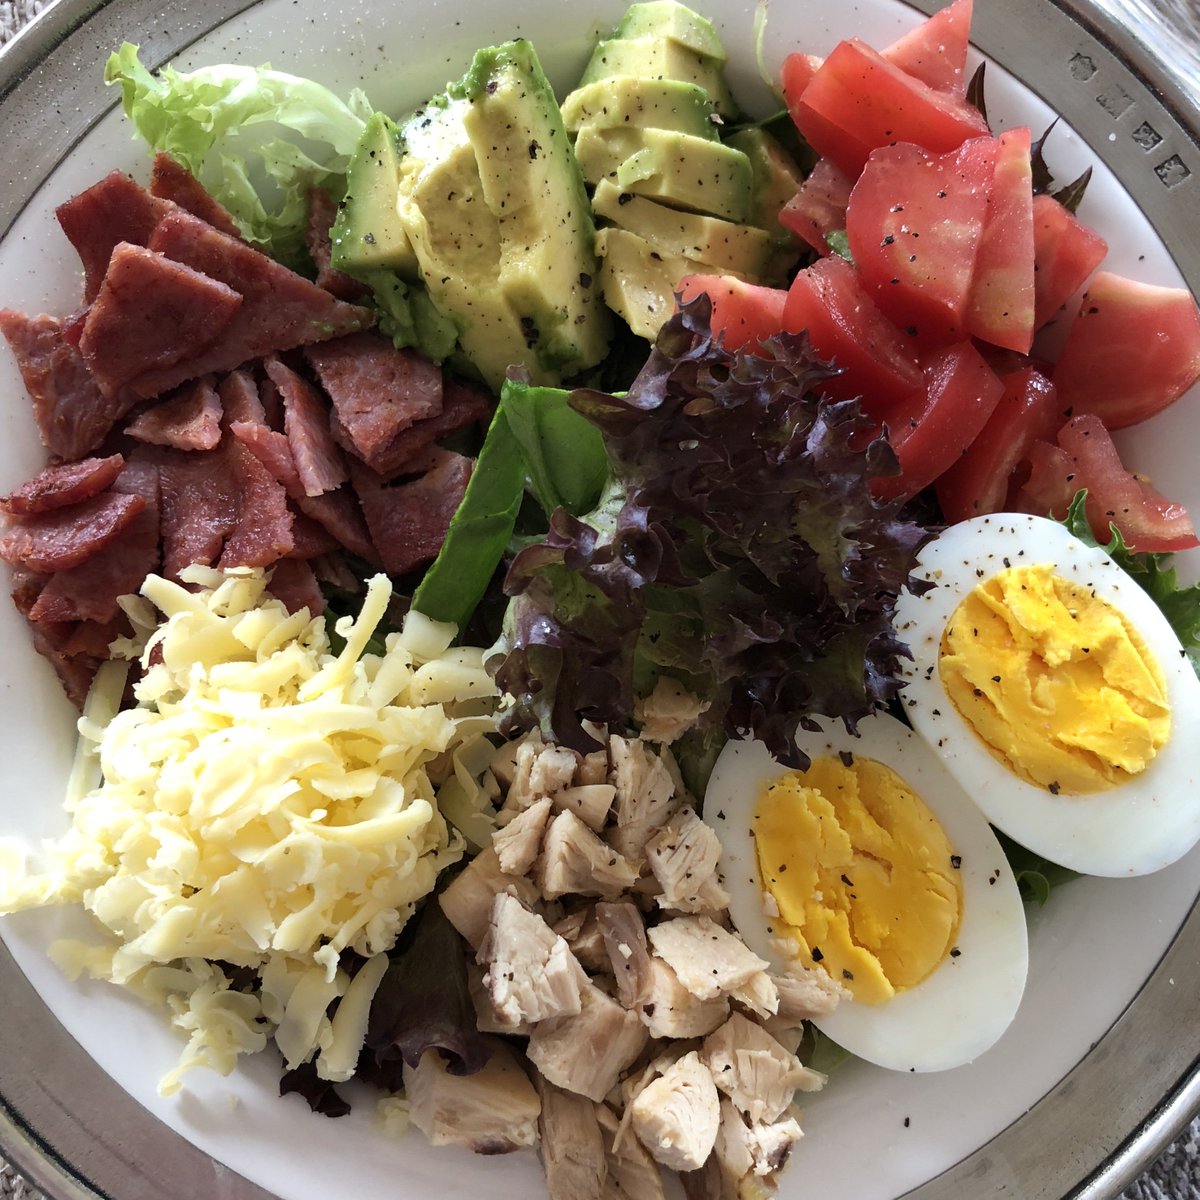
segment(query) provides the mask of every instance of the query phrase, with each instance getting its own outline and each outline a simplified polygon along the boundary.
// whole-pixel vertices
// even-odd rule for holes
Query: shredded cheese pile
[[[191,568],[183,576],[195,592],[152,575],[141,593],[166,619],[161,622],[145,602],[131,599],[126,608],[148,636],[116,650],[141,657],[144,674],[135,686],[136,707],[117,712],[129,663],[115,660],[102,669],[80,723],[81,742],[68,805],[74,825],[50,851],[49,869],[32,874],[10,845],[0,857],[0,913],[50,903],[81,902],[109,934],[102,946],[58,942],[51,951],[64,969],[124,984],[166,1008],[190,1041],[179,1065],[159,1086],[164,1095],[176,1091],[183,1072],[202,1064],[228,1074],[239,1053],[258,1051],[272,1035],[290,1069],[315,1058],[318,1076],[339,1082],[352,1076],[363,1041],[370,1004],[399,931],[442,870],[462,857],[464,842],[438,811],[437,787],[464,773],[459,756],[473,757],[490,729],[495,690],[477,649],[448,649],[455,630],[410,613],[401,632],[388,636],[384,656],[365,652],[391,597],[386,576],[371,579],[359,618],[336,625],[345,648],[333,654],[324,621],[288,612],[269,595],[262,571]],[[256,995],[234,989],[221,963],[255,971],[262,984]],[[368,960],[351,977],[340,960],[346,949]]]

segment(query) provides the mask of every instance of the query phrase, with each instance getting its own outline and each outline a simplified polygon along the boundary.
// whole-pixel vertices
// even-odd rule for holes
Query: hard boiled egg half
[[[977,517],[951,527],[921,550],[914,576],[934,585],[922,594],[903,593],[897,605],[894,627],[913,653],[901,702],[913,725],[993,824],[1037,854],[1082,873],[1129,877],[1154,871],[1181,857],[1200,837],[1200,681],[1157,604],[1102,550],[1083,544],[1055,521],[1018,513]]]
[[[1028,971],[1028,945],[1023,907],[1011,869],[983,815],[923,741],[896,719],[882,713],[861,721],[854,736],[837,723],[820,721],[820,732],[799,731],[795,742],[813,762],[807,773],[784,768],[757,742],[731,742],[721,751],[705,794],[704,816],[722,839],[721,880],[731,897],[730,916],[748,945],[782,971],[822,970],[846,990],[835,1012],[816,1022],[825,1034],[857,1056],[887,1068],[922,1072],[946,1069],[971,1061],[995,1043],[1016,1014]]]

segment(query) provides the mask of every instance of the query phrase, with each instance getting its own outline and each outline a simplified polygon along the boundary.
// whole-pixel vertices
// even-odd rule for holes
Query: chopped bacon
[[[187,384],[140,413],[126,425],[125,432],[135,439],[152,444],[168,446],[183,450],[212,450],[220,443],[222,404],[209,378]]]
[[[232,439],[227,451],[237,480],[240,504],[238,521],[225,544],[218,566],[223,569],[237,566],[264,567],[276,562],[290,552],[294,545],[291,516],[284,488],[242,444]]]
[[[292,519],[293,547],[286,557],[307,560],[327,555],[341,548],[340,542],[318,522],[297,509],[291,512]]]
[[[251,374],[243,369],[238,369],[225,376],[218,385],[217,390],[222,409],[223,420],[228,427],[236,423],[265,424],[266,418],[259,395],[259,390]]]
[[[187,169],[166,153],[160,151],[155,154],[149,191],[153,197],[172,202],[222,232],[234,237],[240,237],[240,232],[231,214],[214,198],[206,190]]]
[[[177,580],[181,570],[189,564],[211,565],[217,562],[226,539],[236,529],[241,513],[239,481],[232,468],[229,455],[222,449],[202,454],[173,451],[162,451],[161,492],[163,555],[163,569],[168,578]]]
[[[268,588],[269,592],[282,602],[291,614],[307,607],[310,616],[317,616],[324,612],[326,605],[316,577],[310,565],[305,561],[294,559],[284,559],[274,566]]]
[[[79,504],[24,518],[15,518],[8,532],[0,542],[0,558],[38,573],[47,574],[76,566],[98,552],[126,530],[146,505],[140,496],[110,493],[93,497]]]
[[[131,387],[126,409],[132,406],[135,397],[157,396],[162,389],[144,390],[137,385],[138,379],[180,369],[176,364],[194,361],[229,331],[243,302],[240,294],[226,284],[144,247],[123,243],[114,248],[104,280],[85,320],[78,348],[103,394],[113,399]],[[184,369],[183,380],[198,374]]]
[[[268,377],[278,388],[283,400],[285,433],[297,471],[306,495],[317,496],[335,489],[349,478],[344,459],[330,432],[330,410],[328,402],[305,380],[276,358],[267,359],[265,366]]]
[[[105,458],[90,458],[79,462],[51,465],[6,497],[0,497],[0,509],[10,514],[27,515],[46,512],[82,502],[108,489],[120,474],[125,464],[124,459],[119,453]]]

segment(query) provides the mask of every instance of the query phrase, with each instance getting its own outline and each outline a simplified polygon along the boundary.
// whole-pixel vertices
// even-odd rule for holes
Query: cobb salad
[[[616,167],[591,181],[594,213],[602,224],[593,247],[592,270],[575,270],[573,263],[569,290],[592,294],[581,301],[599,308],[594,292],[599,284],[608,307],[624,318],[635,339],[637,321],[650,321],[641,328],[659,339],[649,362],[639,372],[627,353],[610,357],[608,367],[622,376],[592,378],[589,390],[577,390],[569,397],[546,386],[576,375],[580,354],[589,357],[596,352],[555,342],[546,316],[517,320],[509,333],[532,353],[523,379],[473,358],[472,327],[460,328],[452,301],[428,285],[441,278],[422,263],[420,237],[410,231],[424,231],[429,262],[438,262],[436,232],[418,206],[407,215],[411,250],[421,269],[413,276],[375,259],[368,268],[356,267],[361,278],[335,280],[332,274],[339,238],[354,239],[346,227],[354,208],[345,203],[332,234],[325,279],[328,290],[344,286],[351,290],[342,307],[307,316],[321,335],[303,361],[268,361],[259,375],[234,370],[222,379],[185,389],[171,401],[185,407],[184,417],[154,424],[151,408],[135,415],[125,432],[142,444],[157,444],[154,436],[178,436],[179,425],[199,432],[216,445],[192,445],[185,453],[209,453],[229,434],[258,464],[278,463],[271,452],[290,453],[295,479],[275,477],[277,510],[290,513],[292,542],[282,552],[295,550],[298,513],[308,516],[328,532],[331,515],[314,500],[337,495],[350,475],[352,491],[366,524],[366,540],[359,529],[359,547],[379,557],[389,574],[403,579],[424,561],[434,560],[423,576],[411,575],[406,582],[417,584],[409,619],[423,616],[467,629],[494,571],[511,557],[504,590],[513,598],[488,657],[498,685],[510,698],[503,706],[505,732],[516,740],[498,748],[482,736],[475,743],[474,755],[447,754],[445,746],[428,752],[431,760],[445,754],[434,770],[438,807],[468,848],[481,851],[443,897],[479,887],[479,875],[491,869],[484,899],[496,893],[486,948],[477,898],[456,926],[477,953],[485,992],[490,988],[491,1018],[486,1005],[471,1017],[486,1032],[530,1034],[526,1053],[541,1073],[541,1097],[522,1089],[520,1069],[506,1064],[511,1051],[494,1042],[491,1066],[476,1080],[495,1117],[497,1095],[511,1102],[515,1087],[523,1106],[518,1120],[510,1111],[503,1112],[514,1146],[535,1140],[539,1107],[543,1123],[543,1155],[552,1178],[556,1164],[553,1142],[544,1138],[554,1104],[564,1100],[559,1092],[588,1097],[598,1132],[596,1161],[603,1164],[592,1173],[602,1188],[606,1179],[621,1187],[622,1172],[646,1166],[640,1159],[633,1167],[625,1159],[649,1153],[663,1164],[695,1175],[690,1186],[719,1189],[726,1186],[768,1186],[800,1128],[769,1087],[765,1093],[728,1078],[731,1068],[721,1056],[749,1052],[756,1018],[772,1028],[756,1051],[769,1060],[774,1054],[787,1096],[797,1087],[820,1082],[794,1052],[801,1048],[797,1022],[832,1020],[845,1011],[864,1013],[866,1001],[857,1002],[861,962],[883,962],[880,987],[901,993],[888,1003],[888,1011],[920,1010],[924,979],[935,971],[944,980],[976,957],[960,938],[980,909],[963,895],[971,886],[989,889],[994,897],[1005,896],[992,917],[1014,950],[1002,957],[1013,982],[999,988],[985,979],[984,985],[1011,1017],[1024,977],[1023,923],[1015,878],[984,827],[979,849],[959,854],[961,833],[948,845],[929,922],[942,932],[934,934],[930,962],[906,975],[908,947],[863,949],[873,897],[855,917],[855,889],[875,886],[853,881],[882,851],[852,834],[844,848],[833,847],[832,857],[814,861],[804,856],[803,847],[784,845],[781,863],[767,865],[775,845],[763,836],[739,864],[727,857],[738,834],[727,834],[717,846],[705,826],[728,820],[724,792],[703,797],[703,823],[695,817],[712,759],[729,733],[739,739],[753,733],[773,753],[776,762],[795,767],[808,756],[821,762],[840,760],[854,782],[832,781],[820,787],[796,784],[801,796],[792,798],[794,816],[786,824],[801,828],[806,819],[820,820],[825,796],[859,789],[852,761],[867,756],[872,765],[884,755],[869,748],[868,734],[887,719],[873,711],[898,695],[906,646],[917,638],[904,638],[905,624],[893,621],[892,606],[906,585],[914,600],[922,595],[915,575],[924,562],[913,557],[924,540],[929,526],[939,524],[937,510],[904,506],[937,477],[940,514],[951,520],[998,507],[983,500],[1028,456],[1032,473],[1020,479],[1020,489],[1033,492],[1037,509],[1056,513],[1087,539],[1109,540],[1104,516],[1112,516],[1133,547],[1152,551],[1181,549],[1192,543],[1184,514],[1159,500],[1112,460],[1111,444],[1103,440],[1108,426],[1073,412],[1056,431],[1055,443],[1034,436],[1046,429],[1047,413],[1053,413],[1052,389],[1059,377],[1040,370],[1032,359],[984,362],[974,342],[955,342],[944,297],[921,296],[930,279],[910,278],[904,312],[941,324],[937,345],[917,351],[902,341],[917,338],[905,329],[885,348],[879,347],[879,333],[895,329],[873,309],[871,329],[837,319],[848,310],[838,305],[848,294],[854,299],[849,307],[856,315],[864,310],[863,281],[868,279],[868,242],[857,224],[858,234],[838,235],[837,227],[817,232],[826,252],[819,263],[800,268],[786,290],[772,287],[772,269],[786,277],[795,265],[766,270],[758,282],[691,268],[727,266],[700,257],[701,245],[712,247],[717,236],[737,237],[741,252],[745,241],[776,264],[796,249],[775,228],[731,220],[736,211],[746,212],[748,203],[721,195],[703,228],[704,242],[691,216],[722,176],[713,174],[704,189],[688,201],[661,193],[664,171],[661,153],[647,165],[646,146],[627,147],[623,130],[612,138],[584,97],[573,110],[594,126],[572,131],[598,142],[588,153],[603,160],[604,153],[620,158]],[[339,1076],[328,1069],[330,1046],[339,1045],[342,1063],[348,1062],[342,1029],[357,1026],[372,1049],[363,994],[382,987],[386,961],[382,942],[370,938],[355,945],[366,964],[374,964],[371,971],[325,950],[323,959],[315,960],[307,974],[314,983],[300,989],[300,972],[290,979],[274,967],[270,982],[262,976],[264,998],[244,1019],[258,1043],[271,1025],[289,1066],[298,1073],[288,1085],[311,1089],[314,1103],[335,1111],[340,1102],[325,1085]],[[408,424],[379,441],[373,414],[338,390],[337,352],[319,349],[327,338],[340,344],[364,336],[356,331],[369,322],[368,302],[377,305],[375,318],[395,348],[439,346],[452,361],[439,380],[444,398],[465,387],[467,398],[456,406],[443,399],[467,426],[482,413],[478,397],[500,388],[500,416],[493,416],[473,470],[464,464],[470,446],[428,448],[452,431],[437,423],[438,412],[408,413]],[[57,524],[51,537],[41,537],[37,521],[20,519],[107,497],[102,504],[92,504],[114,543],[145,516],[144,493],[114,486],[115,480],[126,479],[135,456],[91,460],[85,469],[53,470],[9,499],[16,504],[12,555],[36,573],[54,578],[80,567],[92,554],[79,554],[77,545],[63,552]],[[1160,753],[1190,736],[1184,726],[1194,707],[1187,695],[1195,679],[1175,672],[1166,680],[1147,661],[1174,666],[1172,642],[1158,643],[1158,618],[1101,612],[1097,633],[1125,673],[1116,703],[1133,713],[1133,724],[1143,727],[1155,722],[1143,711],[1146,702],[1167,710],[1166,727],[1149,734],[1150,749],[1138,765],[1127,756],[1122,746],[1116,766],[1117,780],[1145,773],[1157,782]],[[485,51],[473,70],[438,103],[413,117],[396,168],[402,179],[406,149],[415,143],[425,148],[410,180],[412,195],[430,183],[422,176],[431,163],[458,172],[453,179],[463,179],[460,148],[446,132],[482,99],[504,92],[505,71],[529,68],[528,50]],[[866,182],[878,182],[866,172],[874,163],[886,178],[888,171],[913,169],[934,180],[929,194],[934,202],[949,198],[944,184],[974,172],[973,189],[992,179],[1021,176],[1011,161],[1027,157],[1031,201],[1035,160],[1029,138],[980,134],[979,117],[955,110],[983,144],[938,154],[910,144],[901,156],[885,146],[864,156]],[[174,560],[163,558],[162,569],[201,589],[219,625],[239,625],[244,616],[252,629],[267,623],[241,600],[231,600],[248,588],[261,594],[264,564],[237,557],[229,549],[261,535],[260,507],[225,503],[227,526],[208,563],[226,567],[233,573],[228,581],[197,574],[187,564],[196,555],[194,540],[182,539]],[[705,21],[671,6],[636,6],[617,33],[597,49],[598,79],[583,79],[580,90],[626,75],[603,75],[613,52],[633,53],[610,42],[643,42],[647,38],[637,22],[670,18],[669,52],[694,75],[696,55],[709,73],[710,114],[715,128],[731,117],[730,101],[710,77],[716,55],[706,40]],[[137,254],[135,242],[122,238],[122,244],[99,265],[93,298],[134,291],[142,270],[162,272],[162,262],[152,254],[174,263],[186,252],[180,248],[188,231],[217,243],[177,212],[157,213],[149,254]],[[100,303],[83,319],[78,342],[94,377],[105,370],[110,399],[131,383],[148,394],[170,390],[180,380],[190,379],[185,354],[182,369],[161,361],[161,346],[149,368],[139,363],[141,373],[114,375],[112,371],[128,371],[126,365],[104,359],[115,338],[103,318],[112,320],[115,305]],[[494,1128],[463,1132],[439,1123],[448,1107],[461,1106],[462,1096],[437,1055],[425,1055],[419,1042],[406,1080],[410,1099],[435,1137],[458,1138],[496,1149]],[[583,1084],[553,1056],[565,1041],[579,1033],[574,1018],[601,1010],[629,1034],[623,1057]],[[167,693],[153,662],[156,649],[166,655],[172,624],[153,634],[158,618],[144,604],[126,603],[120,607],[130,624],[120,651],[127,658],[139,658],[147,673],[135,712],[148,708],[162,714]],[[416,636],[405,619],[403,629],[375,648],[375,658],[361,657],[378,618],[339,621],[331,637],[345,639],[354,653],[336,649],[337,642],[316,651],[352,670],[382,696],[385,687],[374,687],[385,665],[404,653],[404,640]],[[660,215],[639,205],[644,201],[674,215],[683,204],[685,217],[668,217],[685,224],[696,258],[651,250],[650,259],[676,272],[686,258],[684,274],[664,288],[647,277],[646,268],[613,265],[630,263],[631,238],[649,243],[645,233],[660,227],[647,223]],[[689,986],[684,965],[693,956],[686,939],[728,933],[725,906],[732,917],[732,925],[757,953],[739,963],[714,991],[697,980]],[[400,491],[411,497],[415,489],[419,508],[436,510],[439,496],[441,530],[447,534],[441,549],[426,532],[403,546],[416,560],[407,559],[381,533]],[[868,816],[839,813],[841,824],[887,834],[887,857],[896,854],[904,838],[891,826],[897,812],[932,822],[920,800],[905,792],[895,807],[876,806],[880,785],[866,788]],[[1173,589],[1168,566],[1158,558],[1128,557],[1120,539],[1114,544],[1117,557],[1127,558],[1165,601],[1188,641],[1194,627],[1194,598]],[[1195,814],[1182,813],[1180,831],[1168,837],[1168,845],[1152,851],[1146,861],[1132,862],[1120,851],[1106,855],[1103,846],[1082,868],[1116,875],[1161,866],[1163,855],[1182,853],[1194,838]],[[964,56],[967,6],[956,4],[923,34],[890,54],[919,73],[932,37],[944,46],[948,31],[960,31]],[[472,706],[487,700],[491,686],[460,670],[439,696],[451,719],[469,722],[487,718]],[[233,216],[225,237],[254,239],[254,226],[245,212],[239,215],[239,198],[262,206],[249,184],[224,158],[221,167],[233,186],[218,195]],[[126,49],[110,68],[134,97],[129,104],[168,108],[159,85],[142,71]],[[831,741],[809,753],[791,741],[797,721],[821,730],[820,717],[839,718],[862,738],[835,749]],[[880,247],[895,245],[897,236],[937,241],[936,225],[916,227],[912,215],[894,228],[886,223],[893,210],[909,213],[908,182],[897,193],[902,199],[886,205],[877,230]],[[499,994],[503,981],[536,976],[552,964],[565,965],[567,981],[552,997]],[[696,1144],[680,1145],[678,1129],[662,1127],[682,1096],[700,1096],[704,1117]],[[633,812],[648,801],[632,782],[623,755],[651,755],[640,768],[663,781],[653,817]],[[662,1000],[647,1001],[655,970],[675,988],[670,1013],[683,1006],[693,1023],[655,1029]],[[197,494],[204,494],[193,465],[183,472],[176,458],[172,487],[159,492],[159,507],[169,510],[171,488],[175,489],[177,507],[193,507]],[[327,437],[313,450],[311,432],[316,385],[328,391],[335,415],[333,452]],[[869,1059],[888,1038],[868,1015],[866,1037],[856,1039],[852,1021],[830,1028],[842,1030],[830,1036]],[[271,235],[279,239],[271,248],[285,259],[295,255],[298,232],[303,223],[285,204]],[[987,765],[997,758],[1023,768],[1024,752],[1013,753],[984,732],[986,721],[968,721]],[[92,687],[89,718],[96,741],[98,731],[112,723],[103,710],[119,707],[119,689]],[[177,205],[189,185],[163,160],[155,169],[163,181],[151,196]],[[533,944],[541,940],[546,958],[535,965],[522,960],[519,970],[513,970],[510,941],[520,942],[513,929],[522,928]],[[237,369],[247,351],[201,351],[199,374]],[[356,146],[369,145],[367,161],[379,160],[379,143],[364,139],[390,136],[386,124],[357,114],[359,141]],[[1109,302],[1144,306],[1148,299],[1139,293],[1131,300],[1128,290],[1110,279],[1099,280],[1105,304],[1093,306],[1107,315]],[[273,495],[248,456],[228,450],[248,489],[258,484],[257,498]],[[177,977],[168,985],[188,998],[181,1009],[195,1026],[199,1009],[191,1000],[212,998],[193,981],[181,985]],[[784,94],[808,96],[810,80],[796,93],[795,71],[810,71],[815,81],[825,65],[789,60],[791,74],[785,72]],[[298,611],[328,602],[314,594],[307,575],[301,575],[302,588],[280,597]],[[918,1049],[906,1048],[904,1062],[887,1064],[911,1069],[953,1064],[944,1060],[944,1030],[936,1054],[920,1062]],[[783,497],[805,513],[794,529],[770,529]],[[549,519],[549,533],[530,525],[522,497],[527,481],[540,510]],[[987,562],[1033,554],[1028,534],[1018,535],[1012,547],[987,552]],[[414,453],[396,438],[425,421],[437,430]],[[751,183],[751,154],[733,147],[741,159],[719,151],[721,167],[735,174],[740,170]],[[675,750],[622,749],[630,717],[641,730],[641,740]],[[708,298],[688,305],[658,333],[678,284],[684,299],[702,294]],[[342,572],[324,582],[343,585],[340,592],[356,587],[349,558],[321,569]],[[1065,854],[1049,842],[1039,845],[1036,827],[1021,840],[1059,865]],[[757,796],[758,779],[778,768],[760,768],[750,782],[732,786],[729,800]],[[980,311],[973,279],[964,278],[957,313]],[[839,926],[863,924],[838,958],[829,949]],[[960,482],[956,500],[966,511],[954,512],[955,492],[938,463],[945,466],[961,458],[958,475],[968,475],[968,482]],[[1153,379],[1148,400],[1142,390],[1137,402],[1149,411],[1163,402],[1168,385]],[[561,898],[592,895],[594,912],[562,912]],[[230,973],[215,990],[231,994],[232,1008],[243,1007],[246,996]],[[789,197],[795,224],[810,222],[798,176],[795,196]],[[849,327],[851,338],[827,350],[818,343],[822,322],[843,338]],[[1091,531],[1081,499],[1067,512],[1080,482],[1091,485]],[[209,287],[204,310],[206,321],[223,300],[227,308],[237,308],[228,297]],[[665,1056],[647,1059],[647,1037],[673,1039]],[[1103,502],[1097,518],[1094,504],[1106,485],[1123,487],[1122,501]],[[528,162],[539,162],[543,145],[537,139],[524,139],[519,148]],[[1037,862],[1028,887],[1044,887],[1055,866]],[[488,346],[504,340],[503,313],[486,325]],[[788,869],[803,882],[778,891],[770,874]],[[1164,297],[1180,312],[1182,334],[1177,341],[1187,341],[1189,313],[1179,296]],[[620,960],[638,959],[640,975],[624,988]],[[976,239],[986,245],[987,205],[976,206]],[[1057,595],[1048,604],[1063,603],[1073,621],[1082,602],[1076,595]],[[756,878],[741,899],[736,898],[735,877],[744,869]],[[1064,790],[1056,774],[1035,780],[1034,786],[1052,794]],[[286,176],[296,165],[290,151],[277,156],[275,176]],[[1094,762],[1082,768],[1088,782],[1066,791],[1109,787],[1114,780],[1092,783]],[[982,465],[953,440],[976,442],[987,452]],[[784,995],[802,981],[803,998],[792,996],[791,1023],[783,1016]],[[928,863],[919,867],[911,896],[929,888]],[[993,415],[1006,414],[1010,423],[1002,434],[986,434]],[[966,92],[961,66],[958,75],[944,81],[948,94]],[[318,638],[317,627],[296,625],[296,636],[309,645]],[[278,1034],[297,1020],[307,1026],[307,1039]],[[691,887],[681,887],[671,863],[683,859]],[[168,595],[154,584],[147,593],[174,620],[174,610],[159,603]],[[237,637],[230,667],[244,655],[249,633]],[[1089,745],[1087,753],[1112,767],[1112,752]],[[632,228],[602,214],[630,208]],[[677,1126],[694,1134],[688,1109],[675,1113]],[[764,246],[763,239],[736,235],[726,226],[771,234]],[[328,813],[310,803],[304,819],[326,822]],[[498,258],[501,270],[517,254],[512,241]],[[713,786],[729,776],[728,762],[718,761]],[[581,858],[590,862],[590,882],[573,871]],[[834,905],[824,904],[839,880],[846,890]],[[1012,333],[992,334],[1010,355],[1026,352],[1002,342]],[[1014,432],[1007,409],[1018,409],[1025,419]],[[668,103],[672,114],[688,111],[676,93]],[[842,376],[833,375],[826,364],[829,357],[846,366]],[[1008,819],[1002,808],[987,815],[1003,829]],[[374,792],[353,794],[360,805],[371,808]],[[789,938],[779,939],[781,918],[794,928]],[[876,283],[886,291],[899,276],[880,276]],[[320,201],[307,196],[306,220],[310,211],[320,212]],[[966,1059],[985,1048],[971,1044],[959,1052]],[[220,210],[204,213],[211,228],[222,218]],[[738,758],[742,748],[736,742],[720,756]],[[354,936],[326,942],[340,952]],[[649,102],[644,94],[635,97],[638,112],[646,112]],[[873,57],[860,47],[851,48],[871,62],[872,70],[880,70]],[[111,974],[112,966],[93,957],[90,965]],[[215,952],[191,955],[211,962],[225,956]],[[1041,577],[1021,581],[1021,589],[1046,583]],[[496,274],[486,275],[483,290],[499,285]],[[493,187],[512,184],[511,175],[493,178]],[[186,883],[187,900],[206,892]],[[837,961],[839,974],[830,976],[823,961]],[[401,475],[400,487],[388,486],[387,473]],[[940,816],[941,828],[954,829],[954,817]],[[1095,352],[1077,353],[1075,362],[1095,360]],[[1127,679],[1131,672],[1149,676],[1149,684]],[[931,670],[928,659],[917,659],[917,673]],[[230,719],[232,730],[246,713],[238,708]],[[605,936],[605,921],[626,923]],[[997,692],[992,707],[1003,709],[1008,700]],[[712,873],[722,852],[726,854],[719,878]],[[196,661],[195,650],[184,650],[181,662]],[[977,699],[987,678],[971,682]],[[777,336],[778,333],[799,335],[803,329],[812,344],[805,344],[800,337]],[[1111,342],[1113,327],[1103,326],[1100,337]],[[96,884],[80,877],[74,885],[82,890]],[[631,1124],[638,1142],[622,1142]],[[114,778],[106,766],[103,787],[111,788]],[[963,798],[962,809],[974,813],[973,798]],[[972,411],[964,429],[964,394]],[[1008,456],[996,461],[995,445],[1000,443]],[[279,557],[281,539],[278,535],[269,553]],[[670,129],[677,143],[692,134]],[[956,410],[955,420],[947,422],[945,404]],[[1026,301],[1034,299],[1032,278],[1027,282]],[[369,348],[376,355],[387,356],[377,341]],[[871,353],[852,358],[865,341]],[[995,1035],[1003,1028],[1006,1012],[1000,1011]],[[788,309],[802,312],[789,327]],[[349,177],[353,179],[355,150],[349,156]],[[1179,373],[1195,369],[1171,360]],[[673,80],[687,87],[700,87],[694,80]],[[853,371],[868,372],[870,388]],[[854,225],[849,208],[842,218],[846,226]],[[899,406],[872,410],[887,399]],[[462,370],[474,377],[467,385],[460,382]],[[544,257],[534,264],[544,270],[552,259]],[[215,671],[220,657],[202,661]],[[170,962],[189,956],[176,948]],[[729,140],[701,138],[727,148]],[[819,163],[807,179],[822,178]],[[696,1007],[709,1004],[708,1012],[697,1018]],[[746,819],[742,832],[764,814]],[[616,740],[609,742],[603,729],[607,724]],[[494,852],[502,870],[484,856]],[[255,337],[261,334],[261,319],[256,314]],[[419,370],[405,356],[405,371]],[[395,1072],[385,1081],[393,1089],[397,1082]],[[248,289],[223,284],[247,297]],[[398,688],[382,698],[385,704],[398,694]],[[505,209],[494,193],[489,204]],[[598,931],[585,928],[589,919],[598,923]],[[705,1038],[690,1050],[687,1039]],[[820,88],[810,97],[810,106],[820,99]],[[338,827],[348,822],[336,816],[330,821]],[[624,395],[609,390],[627,383]],[[812,1052],[811,1044],[802,1048],[805,1061]],[[480,172],[482,191],[475,199],[488,197]],[[288,560],[309,563],[317,555]],[[300,991],[293,1014],[288,1003]],[[476,243],[462,240],[474,256]],[[341,1020],[338,1014],[356,1014],[354,1020]],[[1111,408],[1100,410],[1114,424]],[[514,757],[511,768],[504,764],[505,754]],[[640,1062],[646,1067],[640,1076],[633,1070]],[[328,785],[317,792],[330,800]],[[878,200],[859,212],[880,208]],[[338,326],[329,316],[352,322]],[[838,554],[849,550],[848,559],[838,562]],[[484,1021],[490,1019],[498,1028],[487,1030]],[[921,729],[919,714],[913,711],[912,720]],[[263,694],[257,683],[250,690],[256,696]],[[583,313],[572,311],[569,326]],[[1094,381],[1075,386],[1094,390]],[[446,494],[455,495],[455,503],[445,504]],[[375,247],[378,237],[360,241]],[[531,915],[542,922],[529,929]],[[322,993],[316,980],[326,974]],[[274,567],[273,583],[284,571]],[[882,793],[893,786],[887,775]],[[169,146],[177,154],[184,154],[180,145]],[[1127,515],[1138,523],[1121,525]],[[934,736],[934,744],[943,749],[942,738]],[[908,765],[896,767],[907,778]],[[615,197],[605,191],[606,185],[617,190]],[[144,552],[153,558],[157,544]],[[87,764],[81,765],[81,778],[86,778]],[[838,79],[831,69],[824,80]],[[202,1027],[199,1042],[210,1036]],[[821,143],[810,130],[809,142]],[[817,600],[832,601],[822,610]],[[1087,570],[1099,570],[1091,558]],[[1155,637],[1147,639],[1147,629],[1155,629]],[[654,953],[646,954],[647,936]]]

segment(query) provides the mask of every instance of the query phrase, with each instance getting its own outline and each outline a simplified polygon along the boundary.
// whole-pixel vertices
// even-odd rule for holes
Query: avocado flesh
[[[369,118],[347,169],[347,190],[331,230],[331,264],[334,268],[354,274],[369,270],[388,269],[415,276],[417,260],[397,211],[398,174],[401,150],[397,128],[385,114],[376,111]]]
[[[740,222],[746,220],[752,192],[752,173],[747,156],[733,148],[687,135],[659,129],[624,129],[596,130],[589,127],[579,131],[574,151],[587,182],[597,184],[606,178],[624,191],[662,200],[676,206]]]
[[[600,276],[606,303],[623,317],[635,334],[652,341],[675,309],[675,292],[684,277],[693,274],[711,274],[704,264],[683,256],[657,252],[655,247],[634,233],[615,227],[606,227],[596,233],[596,249],[601,258]],[[738,272],[727,271],[722,273],[742,277]]]
[[[648,36],[632,38],[616,38],[599,41],[580,81],[580,87],[603,80],[626,76],[644,79],[664,79],[693,84],[704,89],[719,115],[726,118],[736,115],[737,110],[725,80],[722,61],[696,52],[674,41]]]
[[[724,272],[731,271],[762,281],[780,273],[778,248],[766,230],[709,216],[677,210],[654,200],[624,192],[607,179],[597,185],[593,198],[593,210],[596,215],[641,238],[659,253],[688,259],[706,268]]]
[[[403,128],[407,151],[400,168],[399,209],[433,304],[458,327],[460,348],[491,387],[498,389],[510,364],[523,364],[535,383],[553,384],[604,359],[612,326],[600,297],[591,210],[554,96],[529,42],[517,41],[478,52],[464,80],[412,118]]]
[[[639,79],[631,77],[618,77],[600,81],[578,88],[568,95],[562,106],[563,121],[571,134],[586,126],[596,129],[634,127],[639,128],[654,127],[683,133],[713,141],[719,140],[713,117],[713,107],[705,91],[696,85],[668,79]]]
[[[727,139],[726,144],[742,151],[750,161],[753,177],[750,218],[754,223],[771,232],[779,244],[796,245],[796,239],[779,221],[780,210],[796,195],[804,180],[798,166],[775,138],[763,129],[755,127],[738,131]]]
[[[646,36],[662,38],[672,41],[692,51],[724,62],[726,58],[725,50],[711,22],[675,0],[648,0],[648,2],[631,4],[614,33],[615,38],[629,39]]]

